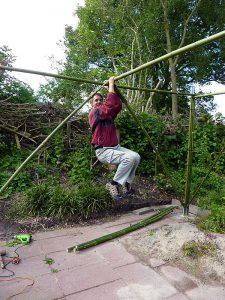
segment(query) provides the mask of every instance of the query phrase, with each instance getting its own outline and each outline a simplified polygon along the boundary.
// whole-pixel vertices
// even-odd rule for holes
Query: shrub
[[[21,203],[21,207],[17,207],[19,212],[23,214],[28,215],[35,216],[45,214],[49,199],[51,198],[51,190],[48,184],[46,183],[42,183],[29,188],[25,193],[25,198],[22,204]]]
[[[78,212],[78,208],[76,195],[77,191],[76,187],[75,187],[71,189],[65,188],[61,185],[54,187],[53,189],[52,187],[51,196],[47,204],[47,208],[46,213],[47,216],[57,217],[59,219],[65,218],[63,217],[69,218],[74,215]]]
[[[68,174],[72,182],[73,183],[78,184],[83,181],[89,180],[89,181],[95,178],[96,173],[96,169],[94,169],[90,170],[92,158],[93,152],[92,154],[91,148],[90,141],[89,137],[83,140],[81,144],[79,149],[75,150],[77,151],[69,154],[65,164],[68,170]]]
[[[69,220],[72,216],[76,215],[86,219],[90,218],[103,211],[104,211],[112,206],[112,200],[110,194],[104,187],[97,185],[93,182],[88,181],[71,188],[62,185],[54,186],[50,186],[45,183],[42,183],[31,188],[26,191],[24,200],[22,204],[17,204],[13,209],[18,215],[40,216],[55,217],[59,219],[65,218]]]
[[[225,207],[224,203],[223,205],[212,204],[210,208],[210,214],[206,217],[202,218],[197,221],[197,226],[201,229],[208,231],[219,233],[225,233]],[[223,201],[225,201],[225,197],[223,197]]]
[[[80,184],[79,187],[76,197],[77,196],[79,211],[79,212],[81,216],[87,219],[94,215],[103,211],[104,211],[112,206],[112,201],[111,197],[109,193],[104,187],[97,185],[93,182],[85,182],[87,183]]]

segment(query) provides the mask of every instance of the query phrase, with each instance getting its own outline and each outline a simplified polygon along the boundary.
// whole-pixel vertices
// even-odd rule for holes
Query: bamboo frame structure
[[[0,194],[8,187],[11,182],[17,175],[33,157],[46,143],[59,129],[87,103],[93,96],[96,92],[100,90],[103,86],[107,85],[108,81],[103,82],[105,83],[100,82],[82,79],[75,78],[67,76],[36,71],[24,69],[13,68],[5,66],[0,65],[0,69],[4,69],[10,71],[15,71],[29,73],[33,74],[53,77],[63,79],[75,81],[82,83],[89,83],[98,85],[102,85],[100,87],[95,89],[85,101],[66,118],[55,128],[52,132],[31,154],[20,166],[12,175],[2,187],[0,190]],[[121,79],[125,77],[133,74],[139,71],[147,68],[157,63],[172,57],[191,50],[200,46],[205,45],[214,41],[225,37],[225,31],[221,32],[203,39],[193,43],[171,52],[147,63],[140,66],[134,69],[115,77],[115,81]],[[166,174],[171,178],[169,171],[165,165],[158,151],[147,132],[135,115],[125,99],[119,91],[124,102],[132,116],[136,120],[147,137],[158,157],[163,167]],[[190,183],[186,183],[185,202],[181,204],[187,206],[190,201]],[[163,91],[147,89],[141,89],[132,87],[122,86],[116,86],[121,88],[142,90],[169,93],[174,93],[170,91]],[[175,94],[186,95],[191,96],[196,98],[210,95],[219,94],[223,94],[221,93],[202,94],[196,95],[184,93],[177,93]],[[191,170],[187,170],[187,179],[189,174]],[[189,133],[190,131],[191,124],[189,124]],[[189,156],[188,160],[191,158]],[[173,186],[175,187],[172,181]],[[188,210],[185,211],[188,213]]]
[[[193,134],[194,126],[195,108],[195,104],[194,99],[192,96],[190,103],[190,107],[189,124],[189,128],[188,147],[187,162],[185,190],[185,197],[183,205],[183,215],[186,216],[187,216],[189,212],[190,194],[191,181],[192,171],[192,167],[193,147]]]
[[[97,85],[101,85],[101,87],[104,83],[102,82],[85,79],[78,78],[62,75],[34,70],[28,69],[17,68],[0,65],[0,69],[2,69],[8,71],[20,72],[24,73],[28,73],[36,75],[40,75],[49,77],[62,79],[76,82],[81,83],[85,83]],[[144,88],[127,86],[125,85],[117,85],[119,88],[132,90],[136,90],[148,92],[164,93],[169,94],[174,94],[186,96],[193,96],[193,94],[182,92],[176,92],[163,90],[155,89]]]

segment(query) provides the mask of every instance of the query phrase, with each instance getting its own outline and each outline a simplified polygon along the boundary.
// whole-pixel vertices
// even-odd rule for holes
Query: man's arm
[[[115,93],[114,84],[114,77],[110,77],[109,80],[108,92],[111,93]]]

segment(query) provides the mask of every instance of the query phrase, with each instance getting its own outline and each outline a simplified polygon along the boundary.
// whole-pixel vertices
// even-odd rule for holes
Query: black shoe
[[[130,196],[134,194],[135,192],[133,188],[131,188],[131,184],[126,182],[125,185],[122,186],[122,192],[124,196]]]

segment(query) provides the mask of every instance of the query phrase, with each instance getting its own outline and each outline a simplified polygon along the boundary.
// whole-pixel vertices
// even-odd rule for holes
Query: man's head
[[[93,97],[92,103],[91,104],[93,108],[95,108],[101,105],[102,105],[103,102],[103,98],[101,94],[100,93],[96,93]]]

